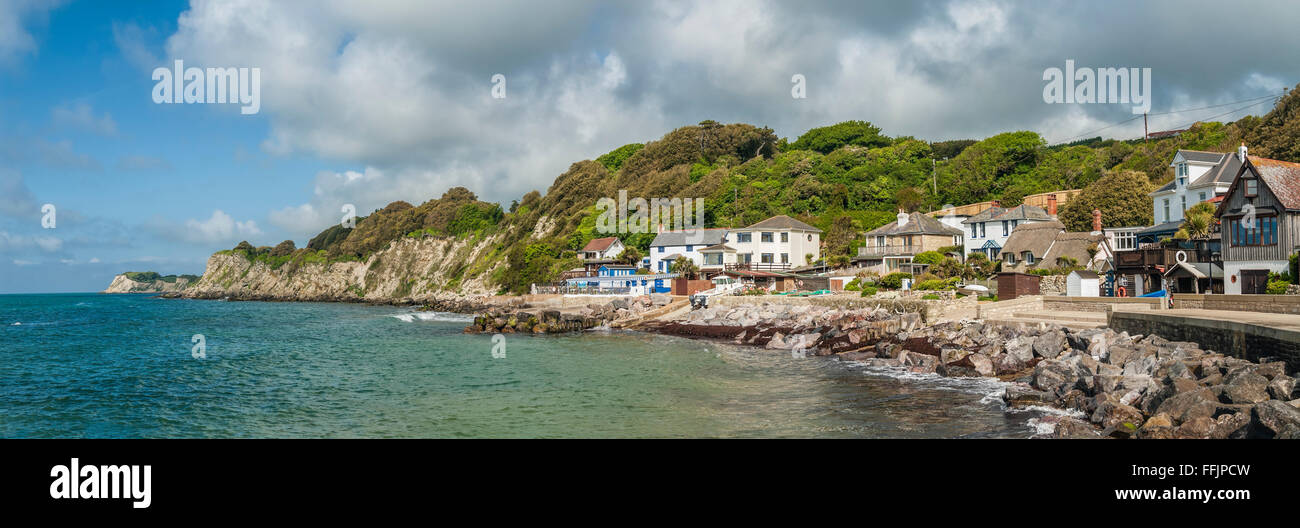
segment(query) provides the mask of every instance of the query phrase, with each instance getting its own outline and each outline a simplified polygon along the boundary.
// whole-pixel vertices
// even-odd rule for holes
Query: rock
[[[835,356],[845,361],[860,361],[877,357],[875,351],[857,351],[855,352],[847,352]]]
[[[1063,332],[1052,331],[1043,334],[1035,338],[1032,345],[1033,351],[1039,356],[1048,359],[1052,359],[1059,356],[1064,346],[1065,338]]]
[[[1279,376],[1284,376],[1286,372],[1286,363],[1281,361],[1276,361],[1272,362],[1260,363],[1255,368],[1255,373],[1272,380]]]
[[[1167,414],[1159,413],[1147,420],[1137,431],[1137,438],[1146,439],[1166,439],[1173,438],[1175,433],[1174,425],[1172,420]]]
[[[958,362],[971,355],[973,352],[959,348],[948,347],[941,349],[940,358],[945,365]]]
[[[1041,390],[1047,391],[1054,394],[1062,394],[1067,390],[1073,387],[1078,380],[1078,376],[1074,368],[1059,360],[1052,359],[1039,362],[1035,367],[1034,374],[1034,386]]]
[[[935,373],[940,365],[939,358],[931,355],[916,353],[910,353],[905,356],[905,360],[902,365],[914,373]]]
[[[1038,404],[1049,403],[1054,400],[1054,395],[1048,392],[1036,390],[1027,384],[1013,383],[1007,387],[1004,396],[1004,400],[1009,403],[1017,405],[1034,405]]]
[[[1004,349],[1006,353],[1015,357],[1022,363],[1027,363],[1034,358],[1033,341],[1029,339],[1017,337],[1013,339],[1009,340],[1004,343]]]
[[[1253,404],[1263,402],[1269,399],[1269,394],[1267,389],[1269,382],[1265,376],[1251,372],[1242,372],[1230,377],[1224,388],[1224,395],[1230,403],[1241,404]]]
[[[1285,375],[1278,375],[1273,378],[1271,382],[1267,385],[1267,390],[1272,399],[1284,401],[1290,401],[1295,392],[1296,384],[1295,379]]]
[[[1104,436],[1095,428],[1086,422],[1072,417],[1063,417],[1057,422],[1054,434],[1055,438],[1086,439],[1099,439]]]
[[[1215,420],[1211,418],[1202,416],[1185,422],[1174,431],[1174,438],[1189,439],[1207,439],[1212,437],[1217,424]]]
[[[1178,425],[1201,417],[1212,418],[1218,409],[1219,403],[1211,390],[1204,389],[1176,393],[1164,399],[1158,405],[1156,413],[1169,415]]]
[[[948,376],[961,377],[991,377],[995,375],[995,371],[993,367],[992,362],[988,357],[978,353],[974,353],[966,356],[960,360],[955,362],[946,364],[946,371]]]
[[[993,357],[993,366],[996,374],[1000,375],[1016,373],[1026,368],[1026,363],[1021,357],[1010,353],[1003,353]]]
[[[1250,414],[1226,414],[1218,416],[1215,420],[1215,425],[1212,430],[1210,437],[1215,439],[1244,438],[1248,435],[1252,421]]]
[[[783,334],[779,332],[775,332],[765,346],[768,349],[789,349],[791,345],[785,343]]]
[[[1109,394],[1105,394],[1098,397],[1097,408],[1090,418],[1093,423],[1101,425],[1104,429],[1116,432],[1126,436],[1135,433],[1141,424],[1145,422],[1142,412],[1131,406],[1121,403],[1117,397]]]
[[[667,295],[659,293],[654,293],[649,296],[650,303],[655,306],[663,306],[669,304],[672,299]]]
[[[1283,427],[1300,427],[1300,410],[1280,401],[1270,400],[1257,404],[1252,411],[1252,423],[1261,427],[1269,432],[1271,437],[1283,431]]]
[[[1097,407],[1097,402],[1095,398],[1090,398],[1082,391],[1078,389],[1072,389],[1059,399],[1061,405],[1069,409],[1073,409],[1084,413],[1090,415],[1096,411]]]

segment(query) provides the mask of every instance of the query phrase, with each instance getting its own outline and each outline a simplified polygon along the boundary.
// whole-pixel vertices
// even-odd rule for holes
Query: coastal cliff
[[[154,272],[127,272],[116,275],[106,290],[102,292],[111,294],[118,293],[169,293],[180,292],[195,282],[199,278],[191,275],[172,275],[162,276]]]
[[[233,251],[218,252],[209,258],[205,272],[201,279],[181,293],[181,297],[206,299],[225,298],[236,300],[364,302],[376,303],[444,305],[495,293],[485,281],[488,272],[464,278],[465,265],[479,261],[494,244],[494,236],[480,240],[427,236],[399,238],[363,260],[336,261],[301,259],[283,260],[250,258],[244,253]]]

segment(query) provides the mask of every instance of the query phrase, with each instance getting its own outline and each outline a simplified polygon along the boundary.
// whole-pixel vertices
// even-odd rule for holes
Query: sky
[[[293,240],[300,247],[321,230],[340,221],[345,203],[363,215],[397,199],[419,204],[459,185],[504,206],[531,190],[544,191],[570,164],[707,119],[768,126],[792,140],[811,128],[848,120],[870,120],[891,136],[908,135],[928,140],[977,139],[1008,131],[1034,130],[1053,143],[1083,135],[1134,138],[1142,135],[1142,119],[1104,129],[1133,117],[1130,104],[1047,104],[1043,72],[1072,60],[1079,67],[1152,68],[1151,131],[1179,128],[1201,119],[1231,120],[1268,111],[1270,105],[1229,104],[1278,94],[1300,81],[1299,2],[1117,1],[1094,2],[967,0],[891,1],[825,0],[461,1],[341,0],[103,2],[90,0],[0,0],[0,293],[99,291],[123,271],[202,274],[208,255],[246,240],[258,246]],[[239,104],[155,104],[155,68],[171,68],[176,60],[197,68],[259,68],[260,108],[256,114],[242,114]],[[791,97],[797,74],[807,97]]]

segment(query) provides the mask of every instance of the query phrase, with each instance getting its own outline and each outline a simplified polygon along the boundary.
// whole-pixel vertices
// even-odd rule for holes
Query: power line
[[[1200,119],[1182,127],[1175,128],[1184,128],[1198,122],[1215,118],[1234,113],[1238,111],[1265,103],[1269,99],[1277,100],[1281,97],[1277,95],[1270,95],[1196,108],[1172,110],[1159,113],[1149,113],[1145,116],[1158,116],[1190,112],[1233,105],[1241,103],[1259,101],[1253,104],[1221,114]],[[1087,138],[1099,132],[1131,122],[1144,116],[1140,115],[1132,118],[1081,134],[1058,141],[1049,144],[1057,145],[1067,143],[1079,139]]]

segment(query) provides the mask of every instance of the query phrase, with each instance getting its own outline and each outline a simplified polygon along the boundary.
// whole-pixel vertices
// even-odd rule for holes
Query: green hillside
[[[1017,205],[1027,194],[1084,187],[1084,197],[1065,206],[1060,216],[1071,230],[1088,230],[1091,208],[1102,208],[1107,218],[1121,218],[1130,225],[1150,222],[1150,202],[1144,191],[1172,179],[1169,162],[1177,149],[1232,151],[1244,140],[1255,155],[1300,162],[1300,100],[1292,91],[1266,116],[1245,118],[1233,123],[1201,122],[1180,136],[1146,142],[1091,139],[1064,145],[1047,145],[1038,132],[1008,132],[980,140],[929,142],[910,137],[889,137],[869,122],[851,121],[810,130],[793,141],[777,137],[770,128],[707,121],[673,130],[656,141],[623,146],[596,159],[576,162],[556,178],[545,194],[533,190],[507,208],[482,201],[462,187],[417,206],[398,201],[359,220],[354,229],[331,226],[298,250],[289,240],[273,248],[242,243],[231,251],[278,266],[365,258],[400,237],[454,237],[479,241],[496,237],[488,256],[472,262],[458,263],[459,276],[478,276],[504,260],[509,267],[497,267],[491,282],[503,291],[521,293],[533,282],[553,280],[562,271],[579,265],[575,251],[600,234],[595,231],[596,201],[625,189],[632,198],[704,197],[707,227],[743,226],[783,213],[824,229],[828,262],[841,262],[862,243],[860,233],[892,220],[898,209],[929,211],[947,204],[959,205],[999,198],[1005,205]],[[646,252],[654,233],[619,235],[626,244]],[[540,238],[535,236],[541,221],[559,228]]]

